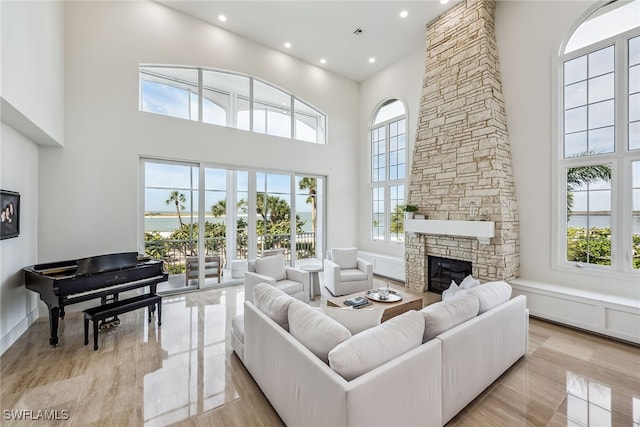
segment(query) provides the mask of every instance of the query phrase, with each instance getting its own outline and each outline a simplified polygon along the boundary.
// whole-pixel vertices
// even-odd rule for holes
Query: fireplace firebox
[[[448,289],[452,280],[459,284],[468,275],[472,274],[472,264],[471,262],[432,256],[428,256],[428,291],[442,294],[443,291]]]

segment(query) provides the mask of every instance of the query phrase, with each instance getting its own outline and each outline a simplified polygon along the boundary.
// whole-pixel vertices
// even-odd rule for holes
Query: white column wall
[[[37,262],[38,209],[38,185],[37,181],[38,169],[38,152],[37,145],[4,123],[1,123],[0,146],[1,171],[0,176],[0,188],[20,193],[20,233],[18,237],[7,239],[0,241],[0,355],[4,352],[28,327],[38,316],[37,295],[24,287],[22,268]]]
[[[0,354],[10,347],[38,316],[37,295],[24,287],[22,267],[37,263],[38,235],[38,142],[61,146],[64,137],[63,104],[64,82],[64,4],[60,2],[12,2],[0,1],[1,59],[0,93],[2,104],[2,118],[0,140],[0,189],[20,192],[20,233],[18,237],[0,241]]]
[[[139,156],[145,156],[245,166],[328,175],[328,239],[330,245],[354,245],[356,240],[356,215],[345,209],[357,199],[358,156],[357,145],[358,84],[254,43],[223,30],[151,2],[67,2],[65,8],[65,149],[42,148],[40,159],[40,228],[39,251],[40,262],[137,249],[138,219]],[[230,70],[256,76],[295,94],[328,115],[328,145],[319,145],[288,140],[138,111],[138,67],[139,63],[192,65]]]

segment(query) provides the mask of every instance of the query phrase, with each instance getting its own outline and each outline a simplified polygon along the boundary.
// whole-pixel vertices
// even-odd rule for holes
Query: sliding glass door
[[[232,261],[245,261],[262,255],[268,249],[283,249],[288,264],[292,266],[322,257],[324,234],[324,199],[325,178],[292,173],[260,171],[253,169],[142,159],[141,164],[144,200],[143,207],[144,252],[148,255],[166,262],[170,275],[170,283],[174,289],[212,286],[242,277],[231,277]],[[210,271],[208,260],[219,260],[220,277]]]

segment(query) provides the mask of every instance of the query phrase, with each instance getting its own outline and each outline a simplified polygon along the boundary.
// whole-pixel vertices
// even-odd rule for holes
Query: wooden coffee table
[[[404,291],[398,291],[402,296],[402,300],[395,302],[387,303],[370,300],[371,305],[367,305],[364,309],[371,308],[378,308],[382,307],[385,309],[381,320],[383,322],[407,311],[412,310],[422,310],[422,297],[411,294]],[[338,297],[327,299],[327,306],[340,307],[346,307],[343,302],[347,299],[357,296],[365,297],[365,291],[361,291],[355,293]]]

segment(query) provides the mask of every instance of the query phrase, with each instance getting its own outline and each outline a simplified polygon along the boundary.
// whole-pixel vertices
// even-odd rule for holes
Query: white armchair
[[[253,303],[253,291],[255,286],[260,283],[267,283],[300,300],[306,301],[309,294],[309,273],[302,270],[285,266],[284,254],[276,254],[256,259],[257,260],[248,262],[248,270],[245,274],[245,300]]]
[[[324,262],[324,277],[325,287],[335,296],[339,296],[367,290],[373,288],[373,265],[357,257],[357,248],[342,249],[334,248],[329,251]]]

